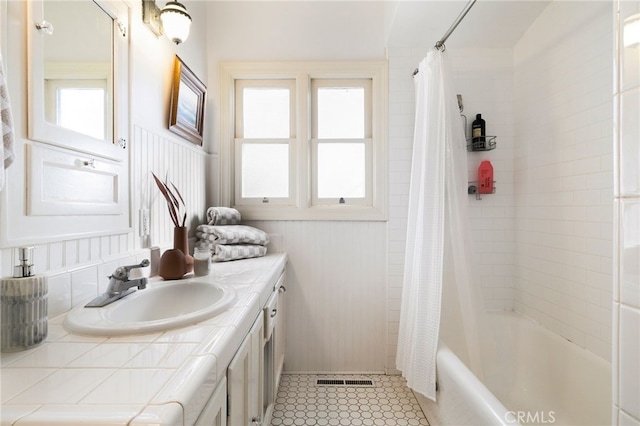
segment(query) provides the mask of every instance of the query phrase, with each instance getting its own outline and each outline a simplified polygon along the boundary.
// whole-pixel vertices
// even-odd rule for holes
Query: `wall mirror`
[[[128,139],[128,8],[122,1],[82,0],[37,0],[29,2],[28,33],[29,53],[29,138],[35,140],[118,161],[124,161],[124,148]]]

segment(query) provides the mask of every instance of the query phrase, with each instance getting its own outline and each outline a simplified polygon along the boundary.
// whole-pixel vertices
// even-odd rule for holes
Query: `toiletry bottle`
[[[481,150],[485,148],[485,144],[486,128],[485,120],[481,118],[481,114],[477,114],[475,119],[472,123],[472,136],[473,150]]]
[[[493,167],[490,161],[484,159],[481,163],[478,169],[478,193],[483,194],[491,194],[494,192],[494,188]]]
[[[47,317],[48,313],[47,297],[48,291],[46,277],[33,275],[33,253],[34,247],[23,247],[18,249],[19,263],[14,269],[14,277],[0,279],[0,308],[2,312],[2,320],[0,326],[0,351],[5,352],[14,352],[30,348],[42,342],[46,339],[48,331]]]

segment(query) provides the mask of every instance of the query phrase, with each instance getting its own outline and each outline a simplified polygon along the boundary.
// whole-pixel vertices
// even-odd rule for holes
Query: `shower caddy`
[[[466,139],[467,147],[467,151],[472,152],[489,151],[495,149],[497,144],[496,140],[497,136],[484,135],[480,141],[473,141],[478,138],[471,137]],[[479,187],[479,181],[476,180],[468,182],[468,194],[474,194],[477,200],[481,200],[482,197],[478,189]],[[465,134],[466,132],[466,116],[462,114],[462,99],[461,95],[458,95],[458,102],[462,116],[465,120]],[[492,183],[492,194],[496,192],[495,179]]]

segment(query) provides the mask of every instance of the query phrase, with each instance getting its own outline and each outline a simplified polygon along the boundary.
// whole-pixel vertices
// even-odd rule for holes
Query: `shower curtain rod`
[[[477,0],[469,0],[465,7],[441,39],[436,42],[434,48],[440,49],[444,47],[445,42],[454,31],[470,10]],[[416,69],[413,74],[414,76],[418,73],[418,69]]]

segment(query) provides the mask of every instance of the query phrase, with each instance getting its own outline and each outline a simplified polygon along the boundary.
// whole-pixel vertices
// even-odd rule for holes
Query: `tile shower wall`
[[[624,40],[624,24],[634,19],[640,19],[640,1],[615,1],[614,6],[614,23],[618,39],[616,44],[615,59],[614,101],[615,109],[615,177],[616,185],[614,197],[616,215],[615,220],[616,239],[615,244],[613,311],[614,324],[613,335],[613,408],[612,424],[640,426],[640,345],[638,337],[640,333],[640,127],[638,119],[640,115],[640,42],[631,44],[629,39]]]
[[[611,313],[613,185],[612,102],[612,23],[610,2],[551,2],[514,48],[515,195],[516,213],[515,309],[538,321],[551,330],[607,360],[611,359]]]
[[[497,193],[483,196],[482,200],[469,196],[472,219],[476,273],[482,287],[485,307],[489,309],[509,310],[513,308],[513,220],[514,215],[513,198],[512,49],[463,49],[447,48],[457,90],[462,95],[468,128],[478,112],[482,114],[487,123],[487,134],[497,135],[497,149],[489,152],[473,152],[468,154],[469,178],[474,181],[480,161],[487,159],[494,165]],[[412,74],[418,63],[426,54],[427,48],[390,48],[388,52],[389,66],[389,120],[390,218],[388,224],[388,271],[387,308],[388,312],[387,343],[387,370],[395,373],[395,356],[397,346],[407,221],[407,212],[414,117],[414,90]]]
[[[136,263],[148,257],[148,247],[155,245],[167,248],[172,244],[172,225],[164,201],[151,179],[151,170],[163,177],[167,174],[180,190],[188,205],[187,209],[196,216],[190,227],[204,218],[206,209],[204,205],[205,195],[204,183],[206,154],[179,141],[166,139],[135,125],[131,147],[132,204],[134,223],[133,231],[129,233],[60,241],[36,246],[35,257],[36,273],[45,273],[49,278],[49,316],[55,316],[105,290],[108,283],[108,277],[118,266]],[[12,276],[13,265],[17,263],[17,248],[6,248],[1,250],[0,276]],[[151,231],[149,237],[139,237],[138,210],[143,207],[150,210]]]

